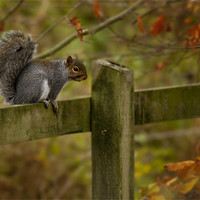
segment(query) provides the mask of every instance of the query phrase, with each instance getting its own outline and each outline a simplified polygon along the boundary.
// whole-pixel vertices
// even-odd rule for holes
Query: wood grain
[[[75,133],[90,132],[90,98],[88,97],[86,98],[62,101],[59,102],[59,112],[57,115],[53,112],[52,107],[46,109],[43,104],[19,105],[6,107],[0,109],[0,144],[5,144],[17,142],[33,140],[37,139],[46,138],[67,134]]]
[[[145,90],[135,91],[135,124],[142,124],[174,120],[193,118],[200,117],[200,84],[192,84],[194,85],[179,86],[163,88],[157,88]]]
[[[134,121],[134,103],[133,96],[134,92],[133,81],[133,72],[129,68],[101,60],[94,63],[92,70],[92,79],[93,77],[92,86],[92,146],[93,190],[93,199],[133,199],[134,161],[133,163],[134,155],[133,151]]]

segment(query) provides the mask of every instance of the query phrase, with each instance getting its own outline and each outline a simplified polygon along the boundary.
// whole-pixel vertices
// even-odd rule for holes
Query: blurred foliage
[[[0,147],[1,156],[0,165],[0,192],[1,194],[0,199],[73,199],[74,197],[80,199],[91,199],[91,157],[90,134],[85,134],[81,135],[71,135],[60,137],[30,142],[18,143],[20,144],[5,145]]]
[[[148,188],[152,184],[159,179],[165,180],[166,176],[173,178],[171,173],[167,173],[164,167],[167,163],[175,162],[179,161],[196,159],[196,157],[200,155],[200,134],[199,129],[200,119],[190,119],[186,120],[182,120],[152,124],[145,125],[141,126],[136,126],[135,147],[136,145],[135,152],[135,196],[137,200],[142,195],[141,188]],[[148,197],[148,192],[144,194]],[[194,127],[198,127],[195,130]],[[160,197],[156,198],[159,200]],[[150,191],[151,189],[146,190]]]
[[[61,92],[58,99],[63,99],[91,94],[91,66],[94,59],[106,58],[130,67],[134,70],[135,84],[135,89],[183,84],[198,83],[200,78],[199,51],[185,50],[183,47],[189,28],[199,22],[198,4],[190,6],[191,0],[176,1],[168,6],[161,6],[162,1],[153,1],[153,0],[131,13],[126,19],[118,22],[107,28],[96,34],[91,34],[83,37],[84,41],[77,39],[49,58],[54,59],[65,58],[69,55],[77,54],[87,67],[89,79],[81,83],[73,82],[69,83]],[[90,133],[81,135],[71,135],[55,138],[9,145],[0,146],[0,199],[91,199],[91,165],[90,156],[91,152]],[[143,185],[150,185],[149,191],[155,186],[158,190],[158,183],[150,184],[158,177],[163,177],[165,173],[163,167],[166,163],[190,159],[195,157],[200,152],[196,151],[200,144],[199,135],[194,135],[192,129],[187,136],[176,137],[176,131],[173,137],[152,140],[154,132],[164,136],[166,131],[187,129],[199,126],[200,122],[198,119],[160,123],[136,127],[135,168],[135,187],[136,199],[140,197],[139,189]],[[5,23],[5,30],[19,29],[26,33],[31,33],[35,40],[49,27],[70,11],[77,1],[47,0],[26,0],[22,5]],[[76,32],[67,19],[58,24],[39,41],[38,54],[53,47],[63,39]],[[87,0],[68,17],[77,17],[80,21],[83,29],[96,25],[103,19],[96,19],[93,10],[93,0]],[[99,1],[105,19],[113,16],[129,6],[135,0],[129,1],[110,0],[104,1]],[[173,31],[160,33],[155,37],[150,34],[151,27],[159,17],[164,15],[171,26]],[[9,10],[15,6],[18,1],[0,0],[0,19],[4,17]],[[157,6],[161,7],[140,20],[140,27],[131,23],[144,13]],[[189,24],[184,23],[185,19],[188,19]],[[142,26],[144,33],[140,32]],[[175,49],[176,46],[183,49]],[[167,47],[173,45],[172,49]]]

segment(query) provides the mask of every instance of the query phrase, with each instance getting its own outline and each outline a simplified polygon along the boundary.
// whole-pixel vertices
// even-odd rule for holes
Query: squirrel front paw
[[[45,107],[48,108],[49,108],[50,104],[50,101],[45,99],[40,100],[41,103],[44,103]]]
[[[58,102],[56,101],[52,101],[53,110],[56,114],[58,111]]]

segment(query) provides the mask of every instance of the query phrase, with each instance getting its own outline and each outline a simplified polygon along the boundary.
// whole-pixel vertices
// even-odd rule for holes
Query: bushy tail
[[[5,32],[0,39],[0,83],[1,95],[3,95],[7,103],[13,104],[13,102],[15,95],[15,88],[16,80],[21,70],[29,63],[33,56],[36,50],[36,46],[35,42],[33,42],[30,36],[25,36],[22,32],[18,31],[8,31],[10,32]]]

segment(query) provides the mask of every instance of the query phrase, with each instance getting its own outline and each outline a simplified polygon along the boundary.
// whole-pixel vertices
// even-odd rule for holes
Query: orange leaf
[[[198,175],[199,177],[200,173],[200,161],[198,161],[200,160],[196,161],[195,168],[195,175]]]
[[[162,61],[164,62],[159,62],[156,64],[156,68],[160,70],[165,68],[168,63],[168,61]]]
[[[194,13],[198,11],[200,8],[200,6],[199,5],[195,5],[197,6],[194,6],[193,11]]]
[[[200,156],[198,156],[197,155],[196,160],[200,161]],[[199,148],[200,148],[200,147],[199,146]]]
[[[185,47],[188,47],[189,46],[194,50],[197,44],[199,44],[200,36],[200,24],[196,24],[198,25],[195,25],[191,27],[190,28],[187,33],[188,37],[186,38]]]
[[[0,25],[0,30],[1,32],[5,30],[5,23],[3,21]]]
[[[94,4],[94,9],[95,17],[98,18],[103,16],[103,14],[99,5],[99,4],[98,0],[93,0],[95,1]]]
[[[178,176],[183,179],[184,178],[189,177],[193,175],[195,175],[195,164],[194,164],[190,166],[178,171]]]
[[[150,30],[150,33],[154,36],[155,36],[161,32],[165,29],[165,16],[160,16],[160,17],[156,19],[156,20],[152,26]]]
[[[192,19],[190,18],[185,18],[184,21],[185,24],[190,24],[192,21]]]
[[[81,41],[83,41],[83,36],[82,35],[83,31],[81,27],[81,24],[79,19],[75,17],[74,17],[70,19],[70,23],[71,25],[76,27],[77,34]]]
[[[195,161],[190,160],[186,161],[174,163],[171,163],[164,166],[168,171],[176,171],[178,172],[178,176],[181,178],[189,177],[193,175],[198,175],[199,177],[200,173],[200,162],[199,160]]]
[[[155,36],[160,33],[164,31],[171,31],[172,29],[172,28],[169,22],[166,22],[166,20],[165,16],[160,16],[160,17],[156,19],[150,30],[151,35],[154,36]]]
[[[167,169],[169,171],[177,171],[182,170],[186,168],[190,167],[197,161],[188,160],[190,161],[185,161],[181,162],[171,163],[164,166],[166,170]]]
[[[138,16],[137,19],[137,24],[139,29],[143,34],[144,32],[144,30],[141,16]]]
[[[76,24],[79,19],[75,17],[74,17],[70,19],[70,23],[72,26],[76,26]]]

